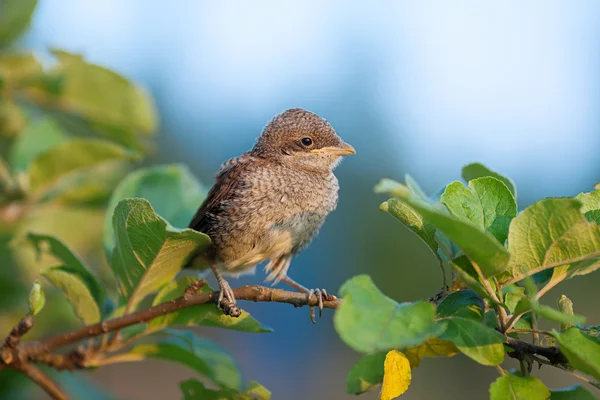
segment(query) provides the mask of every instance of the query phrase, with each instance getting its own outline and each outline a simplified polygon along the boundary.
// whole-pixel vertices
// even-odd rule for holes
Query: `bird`
[[[252,148],[248,151],[223,163],[215,178],[215,182],[188,227],[211,237],[211,247],[200,256],[209,263],[219,285],[218,307],[231,316],[239,316],[240,312],[233,291],[224,276],[237,276],[255,271],[256,265],[265,262],[266,282],[285,283],[296,290],[307,294],[307,299],[314,294],[318,296],[318,307],[321,315],[324,301],[335,297],[328,294],[326,290],[308,289],[288,276],[288,271],[293,257],[305,249],[316,235],[327,217],[337,207],[339,184],[333,171],[339,164],[342,157],[357,153],[352,146],[341,139],[328,121],[316,114],[301,108],[293,108],[276,115],[265,127]],[[315,323],[315,308],[310,306],[310,320]],[[228,308],[220,307],[225,298]]]

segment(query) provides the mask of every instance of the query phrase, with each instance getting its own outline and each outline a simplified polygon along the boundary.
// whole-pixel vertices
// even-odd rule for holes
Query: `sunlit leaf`
[[[409,361],[412,368],[415,368],[419,366],[421,361],[424,357],[450,357],[458,353],[459,349],[454,344],[454,343],[448,340],[442,340],[438,338],[431,338],[418,346],[405,348],[403,351]]]
[[[37,156],[64,141],[67,137],[58,125],[50,118],[46,117],[28,124],[26,128],[19,135],[14,142],[10,150],[10,155],[9,159],[12,167],[16,170],[23,171],[27,171],[29,165]]]
[[[458,245],[471,260],[478,265],[485,277],[491,277],[504,271],[509,259],[509,253],[491,234],[478,228],[471,223],[462,221],[421,201],[413,195],[409,189],[397,183],[393,186],[390,182],[381,184],[375,189],[385,191],[399,198],[430,223],[434,225]]]
[[[587,220],[582,216],[580,211],[581,203],[575,199],[563,198],[549,198],[536,203],[519,214],[511,223],[508,246],[511,256],[507,271],[501,277],[501,281],[508,283],[516,282],[526,277],[547,269],[570,264],[574,274],[578,269],[589,267],[589,262],[600,258],[600,226]]]
[[[343,299],[341,306],[337,309],[334,318],[335,327],[342,340],[355,350],[366,353],[418,345],[429,338],[438,336],[445,330],[445,324],[434,323],[435,311],[435,306],[427,302],[405,303],[400,304],[382,294],[368,275],[359,275],[345,282],[340,289],[340,294]]]
[[[402,395],[408,388],[411,382],[411,370],[409,361],[404,354],[396,350],[392,350],[387,353],[384,364],[384,374],[381,392],[379,399],[382,400],[392,400]]]
[[[473,163],[463,167],[462,172],[462,177],[466,182],[470,182],[472,180],[483,177],[493,177],[503,182],[513,195],[516,199],[516,188],[514,182],[509,178],[490,170],[490,169],[479,163]]]
[[[157,216],[149,202],[144,199],[127,199],[119,202],[114,212],[113,220],[116,242],[112,257],[111,267],[118,281],[119,305],[126,305],[125,312],[133,311],[147,295],[158,290],[165,284],[171,281],[181,269],[190,257],[209,245],[210,241],[209,237],[191,229],[179,230],[169,227],[165,221]]]
[[[582,332],[577,328],[571,328],[561,332],[552,331],[556,340],[560,346],[561,351],[567,358],[571,367],[579,370],[592,376],[597,379],[600,379],[600,338],[588,335]]]
[[[575,197],[581,202],[582,206],[580,211],[584,214],[589,222],[594,221],[600,224],[600,190],[596,190],[589,193],[581,193]]]
[[[29,313],[34,316],[38,314],[44,307],[45,303],[45,294],[42,287],[40,282],[37,279],[32,285],[29,294],[28,301]]]
[[[132,153],[121,147],[110,142],[94,139],[76,139],[66,140],[36,156],[31,162],[28,169],[30,185],[32,192],[47,191],[61,179],[72,173],[86,168],[90,168],[104,163],[122,160],[134,160],[138,158],[136,154]]]
[[[550,390],[537,378],[532,376],[522,377],[510,374],[505,374],[494,382],[490,387],[490,400],[546,400],[550,399]]]
[[[493,177],[483,177],[468,181],[468,188],[463,186],[462,182],[454,182],[448,185],[441,198],[442,203],[448,208],[451,214],[462,221],[471,222],[482,230],[487,231],[496,237],[500,243],[504,243],[507,238],[510,221],[517,215],[517,205],[513,195],[503,182]]]
[[[505,337],[498,331],[488,328],[484,323],[461,317],[451,317],[444,320],[448,323],[447,331],[441,337],[441,339],[452,341],[462,353],[483,365],[499,365],[504,359],[504,351],[503,344]]]
[[[110,258],[115,241],[113,231],[111,227],[111,216],[118,202],[124,199],[137,197],[147,199],[152,205],[156,213],[176,227],[183,228],[187,227],[195,212],[205,197],[206,191],[184,165],[177,164],[157,166],[138,170],[126,176],[119,184],[113,193],[108,206],[104,232],[104,247]]]

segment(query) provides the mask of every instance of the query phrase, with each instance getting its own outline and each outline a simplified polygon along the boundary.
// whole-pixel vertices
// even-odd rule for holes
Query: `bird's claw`
[[[217,302],[217,307],[223,310],[224,314],[237,318],[241,315],[241,310],[236,304],[236,300],[233,291],[227,281],[223,279],[218,280],[220,290]]]
[[[319,311],[319,318],[323,317],[322,316],[322,312],[324,307],[324,301],[333,301],[336,297],[332,295],[329,295],[325,289],[320,289],[310,289],[307,294],[307,301],[309,301],[312,295],[316,295],[318,303],[316,307],[318,307]],[[309,313],[312,324],[316,324],[315,311],[315,306],[309,306]]]

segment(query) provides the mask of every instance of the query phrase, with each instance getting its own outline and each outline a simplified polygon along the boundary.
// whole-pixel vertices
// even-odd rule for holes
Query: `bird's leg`
[[[237,308],[235,296],[229,284],[221,275],[218,271],[215,264],[211,264],[211,268],[217,280],[219,287],[219,295],[217,303],[217,307],[222,309],[226,315],[229,315],[233,317],[238,317],[241,315],[241,311],[238,306]],[[227,302],[223,302],[224,299]]]
[[[319,316],[320,317],[322,316],[323,304],[323,300],[333,300],[337,298],[333,295],[329,295],[325,289],[308,289],[287,276],[281,277],[281,282],[285,283],[295,289],[299,291],[307,294],[307,301],[314,294],[316,295],[318,300]],[[309,306],[310,318],[313,323],[316,323],[315,312],[314,306]]]

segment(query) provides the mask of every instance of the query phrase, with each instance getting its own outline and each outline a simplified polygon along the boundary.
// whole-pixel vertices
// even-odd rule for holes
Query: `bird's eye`
[[[309,137],[305,137],[301,139],[301,143],[306,147],[308,147],[312,145],[313,144],[313,140]]]

